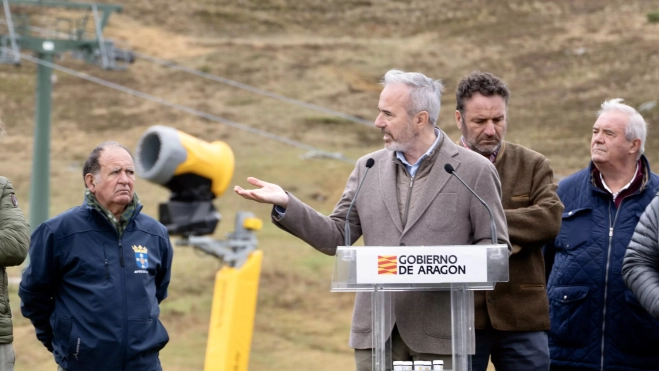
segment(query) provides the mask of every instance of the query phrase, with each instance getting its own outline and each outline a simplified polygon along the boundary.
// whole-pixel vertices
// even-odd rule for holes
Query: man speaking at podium
[[[337,246],[344,245],[346,217],[350,227],[350,245],[363,235],[366,246],[410,246],[459,245],[509,243],[505,217],[501,202],[501,188],[496,170],[492,163],[479,154],[454,144],[436,125],[443,86],[422,74],[389,70],[382,79],[383,90],[380,96],[375,127],[382,131],[385,148],[360,158],[350,176],[342,196],[330,216],[323,216],[277,185],[248,177],[248,182],[259,188],[248,191],[236,185],[235,192],[247,199],[274,205],[272,214],[273,222],[282,229],[296,236],[325,254],[335,255]],[[392,295],[392,319],[387,325],[392,345],[392,359],[398,361],[443,359],[446,368],[451,368],[451,339],[450,292],[397,292]],[[360,293],[356,295],[349,345],[354,348],[357,371],[369,371],[372,367],[371,293]],[[491,207],[499,241],[491,241],[490,217],[486,209],[459,180],[445,170],[447,164]],[[373,171],[363,176],[370,166]],[[355,199],[349,215],[348,208]],[[360,182],[362,190],[356,194]]]

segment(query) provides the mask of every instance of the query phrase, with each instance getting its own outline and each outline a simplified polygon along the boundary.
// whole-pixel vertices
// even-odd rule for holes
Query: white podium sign
[[[488,278],[487,271],[488,264],[487,245],[477,245],[463,246],[403,246],[355,249],[356,257],[356,284],[437,283],[460,283],[469,282],[474,283],[487,282]]]

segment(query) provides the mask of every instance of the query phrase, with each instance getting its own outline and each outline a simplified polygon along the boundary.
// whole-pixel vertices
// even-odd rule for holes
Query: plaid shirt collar
[[[120,237],[121,237],[128,224],[128,223],[136,211],[139,204],[139,196],[134,191],[132,201],[127,206],[120,216],[120,220],[117,220],[114,214],[100,204],[94,194],[89,189],[85,189],[85,203],[90,207],[100,212],[116,229]]]
[[[493,153],[488,156],[483,156],[486,157],[493,163],[495,163],[497,156],[501,148],[501,146],[499,146]],[[460,140],[460,144],[464,147],[468,149],[473,150],[467,144],[463,136],[461,136]]]

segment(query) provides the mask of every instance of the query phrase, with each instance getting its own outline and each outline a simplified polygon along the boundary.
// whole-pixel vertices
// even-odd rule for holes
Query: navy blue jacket
[[[166,228],[151,217],[141,214],[139,204],[120,240],[114,226],[98,211],[84,204],[67,211],[41,224],[31,235],[30,264],[23,274],[19,290],[22,314],[33,322],[39,340],[54,354],[56,362],[67,371],[89,370],[100,371],[161,371],[158,353],[170,339],[159,319],[159,304],[167,295],[173,252]]]
[[[552,365],[579,367],[596,370],[659,370],[659,322],[646,313],[623,282],[621,272],[623,259],[638,220],[659,189],[659,176],[651,172],[647,160],[643,155],[644,177],[641,189],[623,199],[619,209],[615,207],[612,196],[594,185],[591,174],[592,166],[580,171],[561,181],[557,192],[565,207],[560,231],[553,243],[545,247],[546,262],[551,266],[548,282],[551,330],[549,336],[549,342]]]

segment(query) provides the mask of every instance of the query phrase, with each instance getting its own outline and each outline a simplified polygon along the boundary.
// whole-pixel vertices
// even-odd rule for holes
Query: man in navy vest
[[[656,370],[659,366],[659,322],[646,313],[623,282],[621,272],[624,255],[640,216],[659,189],[659,176],[651,172],[647,158],[643,155],[646,135],[646,122],[634,108],[622,103],[622,99],[613,99],[603,103],[592,128],[591,151],[591,165],[559,182],[558,194],[565,206],[560,232],[556,239],[545,248],[545,260],[549,267],[548,289],[551,327],[549,341],[552,370]]]

